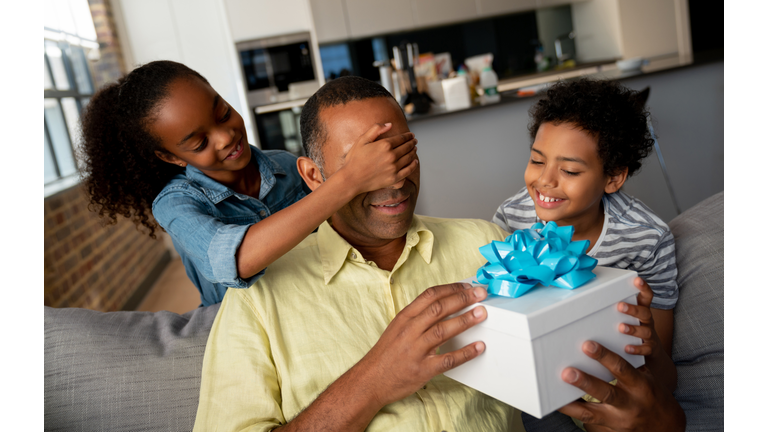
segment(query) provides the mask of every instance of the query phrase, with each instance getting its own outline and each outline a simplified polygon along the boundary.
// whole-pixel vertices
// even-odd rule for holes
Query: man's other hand
[[[622,358],[596,342],[588,341],[582,345],[583,352],[603,365],[618,379],[615,387],[575,368],[566,368],[562,374],[562,379],[598,399],[603,403],[590,403],[582,401],[573,402],[558,410],[564,414],[583,421],[589,431],[615,431],[619,432],[632,431],[684,431],[686,423],[685,414],[670,391],[651,374],[645,366],[636,369]]]
[[[437,348],[449,339],[486,319],[487,313],[484,307],[479,306],[456,317],[444,320],[450,315],[487,297],[487,292],[481,288],[475,288],[468,284],[456,283],[428,288],[393,319],[376,344],[355,368],[362,372],[372,386],[370,390],[375,404],[383,406],[407,397],[421,388],[432,378],[477,357],[485,350],[484,342],[475,342],[455,351],[437,354]]]

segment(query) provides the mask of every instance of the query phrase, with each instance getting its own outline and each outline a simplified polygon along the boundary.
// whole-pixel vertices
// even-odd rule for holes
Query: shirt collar
[[[364,262],[364,259],[359,252],[334,230],[327,221],[322,223],[318,229],[318,245],[323,268],[324,279],[327,286],[335,275],[340,271],[347,259]],[[406,245],[393,270],[394,271],[404,263],[413,247],[428,265],[431,261],[432,252],[434,241],[434,235],[423,223],[418,216],[414,215],[412,223],[406,234]],[[351,257],[354,252],[356,258]]]
[[[205,195],[215,204],[216,204],[233,195],[237,195],[246,198],[228,187],[207,176],[200,170],[188,164],[185,171],[186,177],[198,184]],[[278,164],[274,162],[256,147],[251,145],[251,164],[255,160],[258,165],[261,178],[261,184],[259,196],[259,200],[263,200],[275,184],[276,180],[275,175],[286,175],[285,170]]]

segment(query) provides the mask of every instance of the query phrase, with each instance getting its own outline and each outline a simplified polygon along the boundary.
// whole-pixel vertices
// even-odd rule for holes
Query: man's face
[[[333,228],[351,243],[358,245],[374,245],[404,236],[411,224],[419,190],[420,171],[418,165],[416,170],[402,182],[390,187],[358,195],[332,216]],[[380,135],[378,139],[399,135],[409,131],[404,115],[395,101],[385,97],[378,97],[325,108],[320,112],[319,118],[326,129],[326,139],[322,146],[324,162],[323,170],[327,179],[344,166],[347,154],[358,138],[375,124],[393,123],[391,129]]]

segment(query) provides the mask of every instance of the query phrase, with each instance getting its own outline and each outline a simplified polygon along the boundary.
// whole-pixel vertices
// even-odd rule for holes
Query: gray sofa
[[[83,309],[56,309],[45,307],[45,431],[188,431],[192,429],[196,413],[202,361],[208,333],[218,309],[216,305],[197,309],[186,314],[133,312],[102,313]],[[704,201],[673,220],[670,225],[677,243],[680,296],[675,312],[673,357],[678,369],[678,388],[675,395],[686,412],[689,431],[723,431],[723,370],[724,354],[723,331],[723,192]],[[560,430],[560,426],[570,429],[574,424],[558,412],[539,421],[529,417],[524,418],[528,432],[542,430]]]

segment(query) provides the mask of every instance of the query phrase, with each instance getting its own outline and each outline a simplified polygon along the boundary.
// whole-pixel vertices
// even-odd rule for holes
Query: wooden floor
[[[199,292],[187,276],[183,265],[180,259],[177,258],[172,260],[136,309],[138,311],[146,311],[155,312],[163,310],[183,314],[196,308],[201,304]]]

